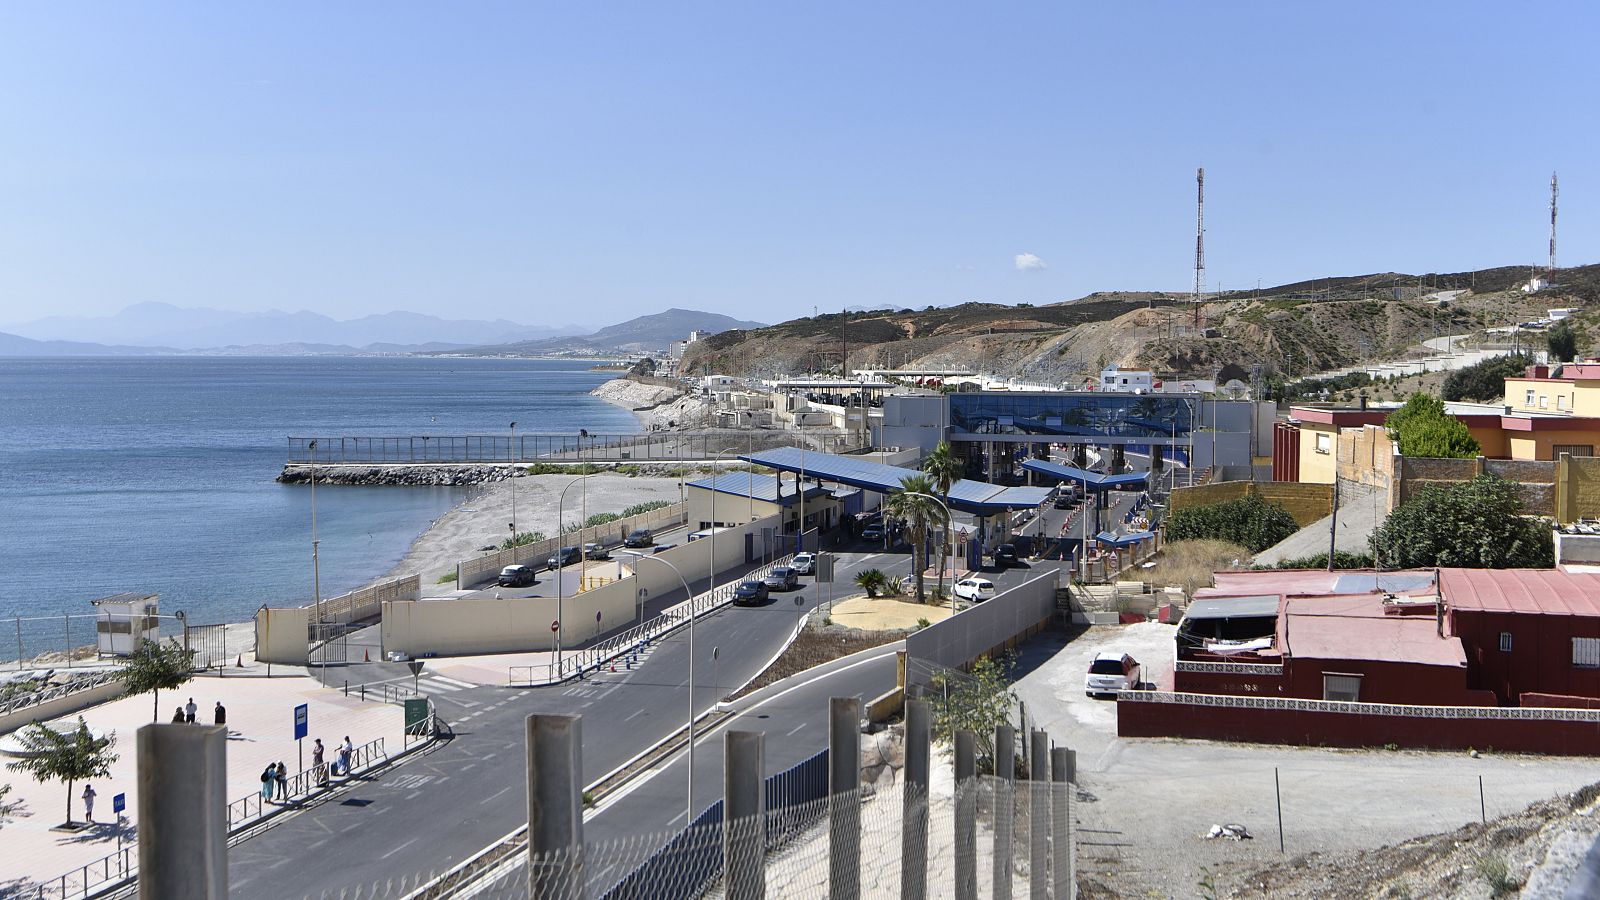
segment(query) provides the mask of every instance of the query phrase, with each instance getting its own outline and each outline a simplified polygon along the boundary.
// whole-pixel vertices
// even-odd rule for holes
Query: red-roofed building
[[[1440,588],[1446,602],[1449,632],[1459,635],[1468,654],[1471,687],[1493,692],[1503,706],[1600,706],[1600,575],[1552,570],[1441,569]]]

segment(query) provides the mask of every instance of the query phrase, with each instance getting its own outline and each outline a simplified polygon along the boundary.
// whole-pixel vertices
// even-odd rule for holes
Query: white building
[[[1154,390],[1155,380],[1153,373],[1147,370],[1122,370],[1113,364],[1101,372],[1099,390],[1104,391],[1133,392],[1142,393]]]

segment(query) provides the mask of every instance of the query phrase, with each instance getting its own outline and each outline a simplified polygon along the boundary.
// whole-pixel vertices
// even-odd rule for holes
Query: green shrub
[[[1446,378],[1441,389],[1441,397],[1447,401],[1487,401],[1501,398],[1504,394],[1504,379],[1508,377],[1519,377],[1534,360],[1531,356],[1523,354],[1508,354],[1487,359],[1473,365],[1452,371]]]
[[[456,583],[458,576],[458,572],[454,571],[451,571],[437,578],[436,584]]]
[[[1253,494],[1237,500],[1180,509],[1172,514],[1167,529],[1167,539],[1171,541],[1192,540],[1222,540],[1244,546],[1254,554],[1278,543],[1299,530],[1298,524],[1282,506]]]
[[[1541,521],[1524,517],[1524,507],[1512,485],[1486,473],[1464,483],[1428,486],[1388,516],[1370,540],[1386,567],[1401,568],[1465,567],[1470,568],[1549,568],[1554,565],[1551,529]]]
[[[622,518],[627,518],[645,513],[657,509],[665,508],[671,505],[670,501],[660,500],[656,500],[632,505],[623,510],[620,514]]]

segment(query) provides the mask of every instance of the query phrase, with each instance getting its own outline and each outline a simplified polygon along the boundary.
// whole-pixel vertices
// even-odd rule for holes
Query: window
[[[1572,664],[1576,667],[1591,668],[1600,668],[1600,638],[1575,638],[1573,640]]]
[[[1565,410],[1567,407],[1567,395],[1557,395],[1557,410]]]
[[[1355,675],[1324,673],[1324,701],[1359,702],[1361,675]]]
[[[1331,435],[1323,433],[1317,433],[1315,443],[1315,452],[1322,454],[1328,454],[1330,451],[1331,439]]]
[[[1538,406],[1540,409],[1544,409],[1548,408],[1548,395],[1539,395],[1538,402]]]
[[[1529,389],[1526,392],[1524,405],[1530,407],[1534,405],[1535,390]]]
[[[1513,638],[1511,632],[1501,632],[1499,635],[1499,650],[1502,652],[1511,652],[1513,644]]]
[[[1552,460],[1558,460],[1563,453],[1575,458],[1582,457],[1591,457],[1595,454],[1593,445],[1552,445]]]

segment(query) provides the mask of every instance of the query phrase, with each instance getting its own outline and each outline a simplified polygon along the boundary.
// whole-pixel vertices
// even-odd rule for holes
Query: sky
[[[1195,168],[1206,167],[1207,288],[1235,288],[1373,271],[1444,272],[1545,260],[1550,172],[1561,174],[1561,264],[1600,260],[1600,131],[1591,43],[1600,30],[1600,5],[1580,3],[867,3],[525,2],[181,4],[8,3],[0,6],[0,323],[56,315],[102,315],[147,300],[236,310],[309,309],[341,319],[395,310],[541,324],[604,324],[678,305],[769,322],[854,306],[1058,302],[1101,290],[1188,290],[1193,281]]]

